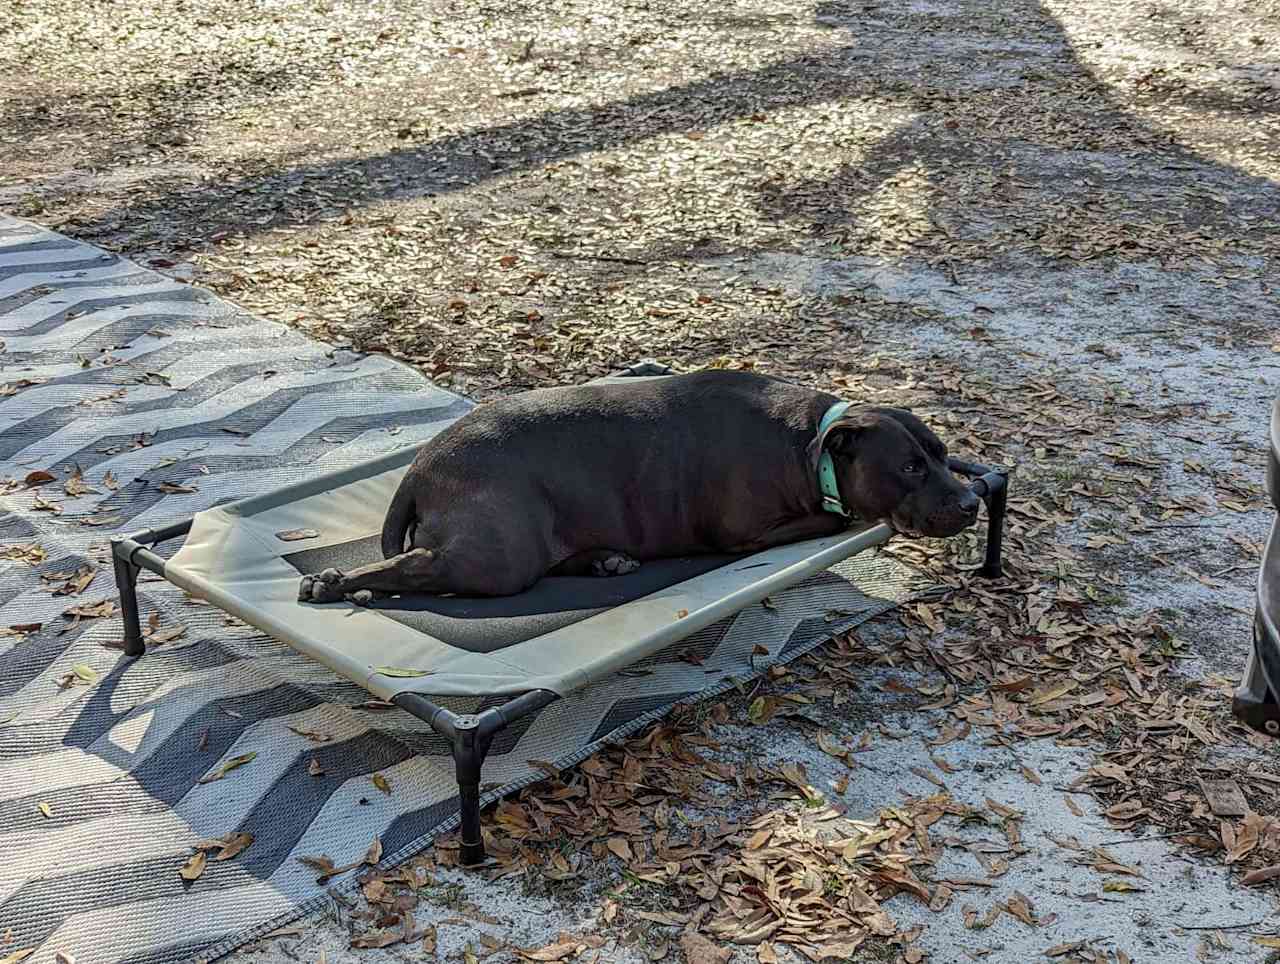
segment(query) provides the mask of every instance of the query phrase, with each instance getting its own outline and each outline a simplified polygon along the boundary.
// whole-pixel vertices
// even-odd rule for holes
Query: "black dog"
[[[951,536],[974,522],[980,500],[948,470],[946,446],[916,417],[902,409],[851,406],[840,414],[835,397],[748,372],[711,371],[658,378],[532,391],[477,407],[422,448],[393,497],[381,535],[384,561],[343,573],[333,569],[302,578],[299,599],[312,602],[335,602],[363,590],[494,596],[517,594],[546,575],[614,575],[632,571],[645,559],[713,553],[739,553],[836,533],[854,521],[888,521],[902,533]],[[818,474],[824,452],[830,456],[827,500]]]

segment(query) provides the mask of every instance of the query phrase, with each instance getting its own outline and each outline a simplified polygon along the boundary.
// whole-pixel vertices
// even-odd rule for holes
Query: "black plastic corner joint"
[[[460,821],[460,860],[463,865],[474,865],[485,861],[485,852],[480,817],[480,780],[482,766],[493,735],[483,733],[481,716],[466,714],[452,717],[452,750],[459,793]]]
[[[119,596],[123,625],[123,650],[126,657],[137,658],[145,654],[145,645],[142,634],[136,589],[136,582],[141,569],[133,561],[133,550],[137,545],[134,540],[121,536],[115,536],[110,539],[112,553],[114,576]]]
[[[995,470],[985,475],[980,481],[984,482],[987,490],[984,498],[988,511],[988,527],[984,563],[977,573],[984,578],[993,579],[1000,578],[1003,574],[1002,559],[1002,549],[1007,503],[1009,472],[1005,470]]]

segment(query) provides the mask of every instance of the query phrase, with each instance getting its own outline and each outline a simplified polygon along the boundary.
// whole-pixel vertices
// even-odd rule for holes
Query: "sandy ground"
[[[924,413],[959,454],[1016,466],[1010,578],[994,596],[955,574],[977,549],[965,538],[919,558],[954,588],[947,601],[861,631],[857,678],[804,709],[753,725],[745,698],[703,724],[707,759],[769,771],[800,760],[814,790],[854,821],[938,792],[1017,811],[1021,845],[953,815],[932,826],[937,858],[921,870],[937,910],[905,892],[884,900],[895,933],[869,940],[848,959],[936,961],[1273,961],[1280,943],[1274,884],[1242,886],[1244,870],[1280,863],[1276,747],[1232,725],[1226,702],[1246,652],[1257,558],[1272,516],[1260,490],[1265,420],[1280,381],[1277,239],[1280,163],[1280,5],[1274,2],[955,2],[696,5],[683,0],[519,4],[134,2],[107,6],[0,0],[3,209],[128,254],[321,337],[398,355],[449,387],[479,396],[584,379],[647,355],[682,366],[751,367]],[[699,903],[681,883],[646,885],[616,856],[586,850],[571,879],[546,881],[536,861],[498,879],[436,866],[417,896],[417,924],[433,923],[441,959],[498,961],[572,933],[593,939],[562,959],[680,960],[680,936]],[[423,943],[351,950],[363,904],[333,909],[231,958],[240,962],[422,960]],[[753,783],[684,805],[691,819],[742,821],[806,811],[795,795]],[[1255,846],[1236,854],[1246,824],[1209,813],[1198,780],[1234,777],[1264,827]],[[860,747],[851,766],[814,747],[815,727]],[[822,656],[763,692],[804,692],[822,672]],[[769,960],[766,950],[717,939],[739,961]],[[969,734],[931,745],[977,713]],[[668,926],[637,913],[684,915]],[[551,835],[538,846],[585,847]]]

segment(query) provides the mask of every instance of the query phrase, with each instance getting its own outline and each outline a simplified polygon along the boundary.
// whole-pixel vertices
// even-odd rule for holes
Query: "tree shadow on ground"
[[[296,72],[282,68],[267,71],[244,68],[231,62],[140,86],[107,82],[90,92],[42,92],[8,96],[0,107],[0,131],[15,142],[52,138],[77,142],[80,146],[76,166],[88,170],[104,169],[152,150],[191,143],[199,128],[187,105],[198,99],[217,98],[224,90],[248,83],[258,97],[281,94],[301,81]],[[120,118],[121,104],[130,106],[124,126],[105,123],[106,113],[113,112]]]
[[[1280,190],[1274,182],[1204,157],[1125,108],[1114,89],[1098,80],[1074,53],[1059,22],[1035,2],[1002,6],[1005,25],[1016,24],[1019,38],[1040,38],[1039,50],[1023,53],[1014,82],[998,86],[972,76],[982,72],[981,62],[931,64],[932,74],[894,102],[911,114],[895,131],[880,139],[868,153],[827,177],[785,185],[761,195],[761,207],[777,217],[812,217],[815,229],[846,241],[868,240],[866,230],[857,231],[857,210],[890,181],[910,169],[928,196],[923,213],[955,251],[987,254],[1006,248],[1080,260],[1103,256],[1163,257],[1182,231],[1212,235],[1217,241],[1251,242],[1274,236],[1274,218],[1280,210]],[[858,5],[831,2],[820,7],[819,18],[853,29]],[[1233,103],[1224,95],[1213,107],[1232,106],[1247,116],[1247,102]],[[1004,224],[1002,217],[1013,206],[1017,222]],[[986,176],[977,178],[957,176],[975,170]],[[1205,194],[1206,189],[1223,192],[1217,199]],[[1033,203],[1018,204],[1019,191]],[[1157,221],[1163,238],[1152,235]]]
[[[1168,201],[1168,164],[1190,165],[1198,171],[1193,180],[1207,178],[1229,192],[1226,206],[1180,199],[1175,212],[1188,226],[1211,227],[1224,242],[1255,237],[1280,215],[1280,196],[1274,183],[1201,156],[1130,113],[1078,58],[1061,24],[1037,2],[1025,0],[988,11],[977,33],[972,19],[958,28],[944,15],[911,34],[867,12],[876,9],[860,3],[824,3],[817,9],[817,22],[851,35],[852,43],[748,72],[721,74],[610,104],[556,109],[525,120],[447,136],[405,149],[274,169],[219,184],[206,183],[136,198],[78,226],[76,234],[93,239],[125,221],[145,219],[176,241],[205,237],[219,229],[248,234],[265,227],[312,222],[335,214],[334,195],[346,209],[387,201],[462,191],[506,175],[674,133],[701,131],[752,115],[853,99],[901,110],[912,116],[870,151],[829,178],[760,191],[759,208],[774,217],[813,216],[815,234],[854,217],[859,203],[909,165],[925,162],[937,205],[988,223],[1008,200],[996,191],[987,198],[947,196],[946,169],[989,161],[994,177],[1032,179],[1069,202],[1074,178],[1106,150],[1124,157],[1128,162],[1121,190],[1156,188]],[[251,228],[237,222],[236,211],[249,195],[276,199]],[[1061,218],[1060,211],[1025,209],[1033,223],[1016,228],[1024,236],[1055,227],[1038,221]],[[1153,217],[1151,211],[1120,203],[1113,224]],[[991,67],[1017,60],[1019,75],[993,79]],[[1092,212],[1078,227],[1087,234],[1107,212]],[[1245,222],[1235,216],[1246,206],[1254,217]],[[831,198],[843,198],[843,214],[832,208]]]

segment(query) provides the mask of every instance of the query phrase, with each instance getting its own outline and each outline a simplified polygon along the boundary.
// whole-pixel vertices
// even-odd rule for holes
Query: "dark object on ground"
[[[1253,633],[1253,647],[1243,675],[1243,681],[1234,693],[1232,710],[1234,714],[1253,729],[1272,735],[1280,735],[1280,515],[1276,515],[1260,567]],[[1267,486],[1273,505],[1280,512],[1280,398],[1273,407],[1271,420],[1267,472]]]

